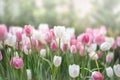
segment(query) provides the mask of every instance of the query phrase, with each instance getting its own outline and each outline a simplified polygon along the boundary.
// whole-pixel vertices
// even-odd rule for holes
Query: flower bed
[[[103,26],[99,28],[91,29],[93,28],[87,28],[85,32],[84,32],[76,37],[74,28],[66,28],[63,26],[54,26],[56,27],[50,29],[47,25],[40,25],[36,30],[33,26],[29,25],[25,25],[24,28],[18,27],[10,27],[8,30],[7,28],[4,24],[0,24],[0,49],[1,47],[0,56],[0,76],[2,80],[73,80],[120,80],[120,62],[117,58],[115,59],[114,60],[114,55],[116,55],[120,57],[119,53],[115,54],[114,51],[119,50],[120,44],[120,37],[115,38],[107,36],[107,30],[105,26]]]

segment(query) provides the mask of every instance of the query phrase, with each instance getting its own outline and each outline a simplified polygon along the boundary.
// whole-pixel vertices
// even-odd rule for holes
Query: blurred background
[[[18,26],[22,26],[22,27],[26,24],[30,24],[35,26],[36,27],[40,24],[42,23],[47,24],[51,27],[58,25],[63,25],[67,27],[73,27],[75,28],[77,33],[83,32],[87,27],[94,27],[92,28],[103,26],[101,25],[106,25],[104,26],[108,27],[108,32],[110,36],[113,36],[120,35],[120,0],[0,0],[0,24],[5,24],[8,26],[13,26],[11,25]]]

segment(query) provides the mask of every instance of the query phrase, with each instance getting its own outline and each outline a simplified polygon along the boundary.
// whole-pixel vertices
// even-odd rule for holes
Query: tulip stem
[[[96,59],[95,61],[98,71],[100,71],[99,68],[98,61]]]

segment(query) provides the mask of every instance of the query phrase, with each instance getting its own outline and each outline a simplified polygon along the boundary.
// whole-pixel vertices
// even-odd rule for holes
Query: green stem
[[[98,62],[96,59],[95,61],[98,71],[100,71],[99,67]]]

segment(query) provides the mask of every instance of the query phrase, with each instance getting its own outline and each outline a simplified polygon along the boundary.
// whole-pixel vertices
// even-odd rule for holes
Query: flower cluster
[[[73,28],[67,28],[63,26],[54,26],[54,28],[49,28],[47,24],[43,24],[39,25],[38,29],[35,29],[35,27],[30,25],[25,25],[24,27],[12,26],[8,28],[3,24],[0,24],[0,49],[1,47],[0,56],[0,70],[1,68],[0,75],[1,75],[3,79],[7,78],[10,80],[16,80],[19,76],[21,80],[25,78],[29,80],[43,80],[48,79],[57,80],[74,79],[81,80],[79,79],[86,80],[90,79],[95,80],[103,80],[108,78],[112,78],[117,79],[120,77],[120,66],[119,61],[114,62],[114,51],[118,48],[120,47],[120,37],[115,38],[107,36],[107,29],[104,25],[99,28],[87,28],[83,33],[78,35],[77,37],[75,34],[75,29]],[[20,76],[19,73],[24,74]],[[114,66],[112,70],[112,67],[109,66]],[[8,74],[11,72],[11,75]],[[106,73],[104,72],[106,69]],[[115,77],[113,73],[115,73]],[[4,74],[7,73],[7,75]]]

